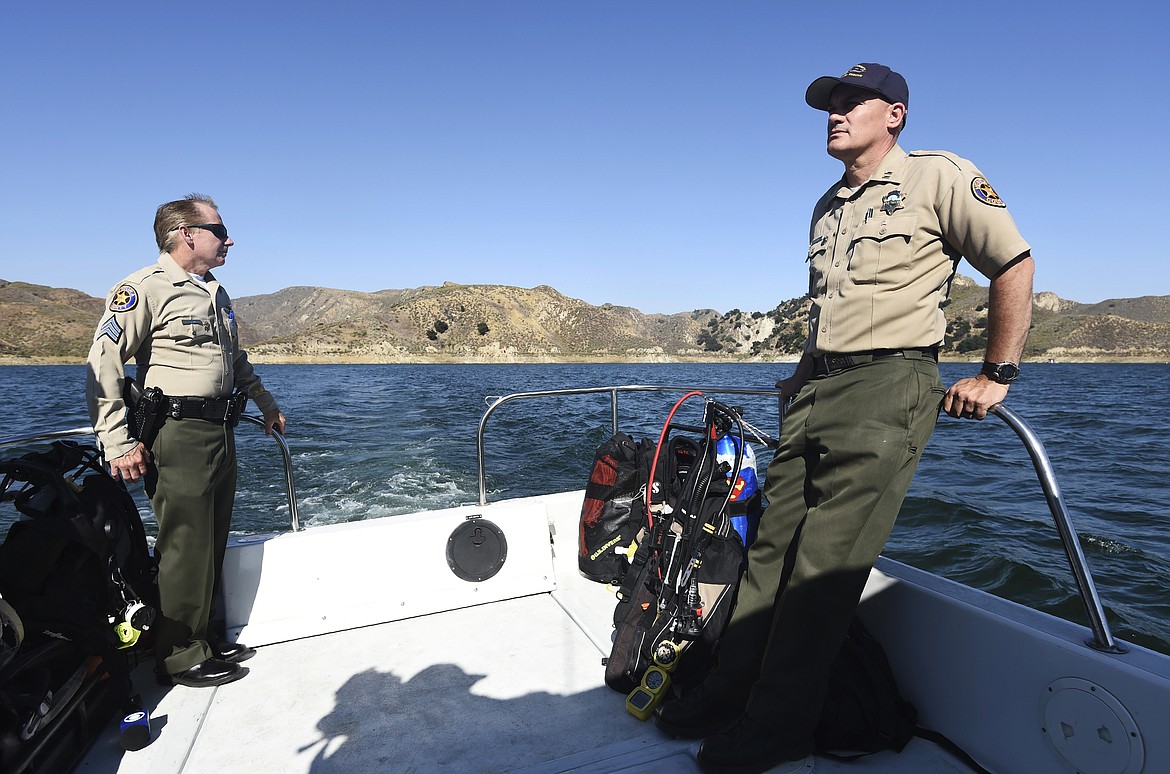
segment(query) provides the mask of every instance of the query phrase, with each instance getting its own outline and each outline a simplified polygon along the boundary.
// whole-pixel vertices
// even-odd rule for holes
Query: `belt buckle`
[[[825,355],[826,371],[833,372],[846,369],[852,367],[854,364],[852,357],[845,355]]]

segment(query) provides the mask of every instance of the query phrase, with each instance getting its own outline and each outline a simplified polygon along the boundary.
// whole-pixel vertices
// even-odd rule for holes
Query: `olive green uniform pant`
[[[943,392],[936,363],[928,357],[890,357],[810,380],[793,400],[783,421],[780,447],[768,468],[765,491],[768,502],[738,593],[737,606],[720,648],[718,664],[706,684],[717,697],[745,706],[747,715],[772,729],[779,740],[801,754],[809,751],[827,686],[829,670],[843,640],[870,571],[888,539],[924,447],[933,432]]]
[[[219,584],[232,514],[236,484],[236,456],[234,428],[199,419],[166,420],[152,447],[153,462],[145,485],[159,527],[155,551],[159,564],[160,617],[155,626],[155,652],[159,670],[175,675],[212,657],[208,641],[209,620]]]

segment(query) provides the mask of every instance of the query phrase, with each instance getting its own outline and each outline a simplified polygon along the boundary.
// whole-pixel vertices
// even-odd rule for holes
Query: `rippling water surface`
[[[266,365],[259,369],[287,415],[301,522],[309,527],[478,501],[475,432],[489,396],[571,387],[654,384],[769,388],[792,367],[782,364],[559,364],[555,365]],[[1116,635],[1170,653],[1170,524],[1166,481],[1170,466],[1170,432],[1149,398],[1165,394],[1170,365],[1029,364],[1007,403],[1036,431],[1047,450]],[[963,422],[943,417],[929,446],[886,552],[890,557],[1075,621],[1087,621],[1030,459],[1021,443],[1003,421]],[[594,395],[563,399],[543,398],[506,404],[490,418],[485,449],[489,500],[584,487],[595,448],[610,435],[609,396]],[[5,402],[0,407],[0,438],[88,424],[83,402],[84,367],[0,367]],[[234,527],[241,533],[288,530],[289,516],[277,446],[253,425],[240,426],[241,476]],[[635,394],[621,398],[618,422],[632,436],[656,436],[675,395]],[[773,435],[776,431],[776,402],[769,398],[728,397],[725,402],[744,407],[747,419]],[[970,374],[974,366],[943,364],[945,382]],[[14,517],[8,505],[0,509],[0,530]],[[135,494],[146,515],[150,510],[139,486]],[[757,446],[761,474],[768,459]]]

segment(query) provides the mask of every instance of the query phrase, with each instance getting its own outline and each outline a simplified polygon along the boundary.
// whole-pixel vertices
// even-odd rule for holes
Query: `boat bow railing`
[[[1020,416],[1003,404],[998,404],[989,410],[1006,423],[1021,439],[1032,461],[1043,491],[1090,622],[1093,638],[1087,641],[1088,646],[1104,652],[1121,653],[1127,650],[1114,639],[1107,622],[1103,607],[1070,515],[1066,507],[1051,463],[1044,447],[1033,430]]]
[[[273,429],[270,433],[277,445],[281,455],[285,478],[285,486],[289,509],[291,527],[294,532],[300,531],[304,528],[300,524],[295,485],[292,469],[291,456],[287,442],[283,434]],[[263,430],[267,427],[264,418],[246,414],[241,414],[240,419],[256,426]]]
[[[1108,653],[1123,653],[1127,649],[1116,641],[1111,632],[1079,539],[1064,501],[1046,450],[1036,434],[1020,416],[1003,404],[998,404],[989,411],[1006,423],[1022,441],[1033,463],[1088,618],[1093,637],[1085,642],[1092,648]],[[488,407],[480,421],[476,436],[479,497],[480,506],[487,506],[485,459],[485,438],[488,421],[497,409],[510,402],[531,399],[609,393],[612,432],[617,434],[619,397],[623,393],[647,392],[682,393],[696,391],[709,394],[776,396],[780,423],[783,417],[783,403],[778,389],[715,388],[643,385],[618,386],[539,391],[487,397]]]
[[[283,435],[273,429],[271,434],[279,448],[284,468],[286,492],[289,505],[291,526],[293,531],[301,530],[295,487],[292,471],[291,458],[288,445]],[[25,436],[0,439],[0,448],[41,443],[69,438],[94,435],[91,426],[67,430],[51,431]],[[239,418],[264,430],[265,424],[263,419],[255,416],[244,414]]]
[[[1034,431],[1020,416],[1002,403],[989,410],[1010,427],[1022,441],[1032,461],[1089,619],[1093,637],[1087,644],[1104,652],[1120,653],[1126,650],[1112,635],[1079,539],[1064,501],[1046,450]],[[697,391],[707,394],[773,396],[778,400],[778,427],[784,413],[779,390],[723,387],[701,388],[660,385],[625,385],[617,386],[528,392],[487,398],[489,405],[480,421],[476,436],[479,497],[479,505],[487,506],[485,459],[485,438],[488,421],[497,409],[508,403],[519,400],[605,393],[610,395],[612,433],[618,432],[619,394],[652,392],[681,393]],[[286,492],[292,531],[302,531],[288,444],[283,435],[274,430],[271,434],[278,446],[284,467]],[[92,428],[85,427],[0,439],[0,448],[92,435]],[[240,419],[264,429],[262,418],[244,414]]]
[[[782,419],[783,411],[778,390],[722,387],[689,387],[665,385],[624,385],[603,387],[565,389],[517,393],[504,396],[486,396],[488,407],[480,421],[477,433],[477,467],[480,506],[486,506],[485,436],[488,421],[497,409],[509,402],[529,399],[609,393],[610,397],[612,434],[618,432],[619,395],[625,393],[640,393],[651,392],[676,393],[701,392],[706,394],[776,396],[778,404],[778,414]]]

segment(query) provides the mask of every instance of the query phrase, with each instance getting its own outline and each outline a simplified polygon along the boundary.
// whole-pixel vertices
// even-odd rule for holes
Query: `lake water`
[[[308,527],[478,502],[475,432],[489,396],[571,387],[655,384],[767,388],[793,368],[786,364],[560,364],[552,365],[268,365],[258,368],[289,419],[288,435],[302,523]],[[1028,364],[1006,403],[1034,429],[1048,452],[1116,636],[1170,653],[1170,527],[1167,476],[1170,471],[1170,431],[1159,410],[1165,402],[1170,366],[1162,364]],[[982,423],[941,418],[886,551],[890,557],[1074,621],[1087,621],[1033,466],[1021,442],[1005,423],[992,416]],[[610,435],[608,395],[515,402],[501,408],[489,421],[486,450],[488,500],[585,487],[594,449]],[[0,368],[0,438],[88,425],[84,404],[84,366],[9,366]],[[241,475],[234,526],[239,533],[290,529],[282,472],[276,444],[253,425],[240,428]],[[675,395],[637,394],[620,399],[620,427],[631,435],[656,437]],[[722,400],[744,408],[747,420],[775,436],[777,419],[775,399],[727,397]],[[973,373],[975,365],[943,364],[944,382]],[[140,485],[134,490],[152,533],[155,527]],[[16,516],[8,504],[0,508],[0,531]],[[769,456],[757,446],[761,474]]]

